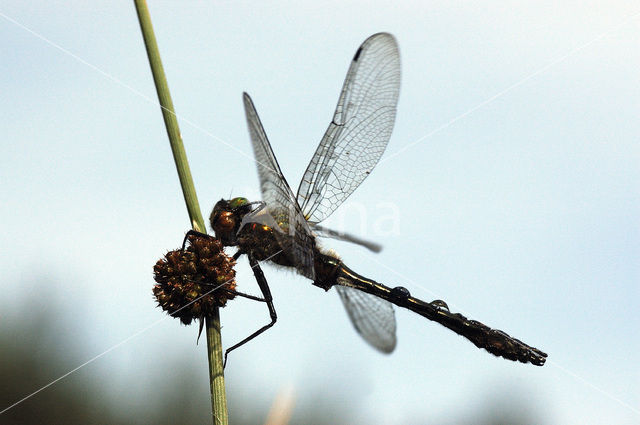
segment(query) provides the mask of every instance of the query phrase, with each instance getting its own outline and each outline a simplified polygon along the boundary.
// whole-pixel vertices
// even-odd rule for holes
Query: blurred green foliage
[[[167,386],[158,386],[156,382],[142,382],[137,378],[118,371],[100,371],[105,359],[99,359],[64,378],[0,415],[0,423],[8,425],[51,424],[194,424],[212,423],[208,395],[199,383],[201,373],[187,363],[166,359],[166,374],[158,379],[167,381]],[[8,407],[82,364],[97,354],[95,348],[87,346],[87,337],[92,331],[84,313],[78,309],[73,310],[49,289],[43,289],[37,297],[30,297],[28,302],[19,301],[3,309],[0,330],[0,411]],[[484,394],[480,398],[485,401],[480,412],[472,412],[465,402],[445,417],[429,418],[416,418],[403,422],[409,424],[540,424],[539,415],[528,410],[525,405],[498,395]],[[368,423],[356,419],[357,410],[363,406],[351,406],[346,393],[355,389],[342,388],[338,391],[324,387],[302,389],[310,403],[300,402],[294,406],[291,423],[319,425]],[[270,406],[259,403],[258,389],[241,382],[228,382],[229,407],[231,424],[263,424]],[[113,388],[135,388],[136,399],[114,397]],[[43,281],[40,288],[53,288]],[[404,412],[404,417],[411,418],[411,412]]]

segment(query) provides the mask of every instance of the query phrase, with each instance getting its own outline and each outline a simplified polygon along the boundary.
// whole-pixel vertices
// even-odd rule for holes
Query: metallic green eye
[[[243,197],[238,197],[231,199],[229,202],[230,207],[234,209],[248,204],[249,203],[248,199],[247,199]]]

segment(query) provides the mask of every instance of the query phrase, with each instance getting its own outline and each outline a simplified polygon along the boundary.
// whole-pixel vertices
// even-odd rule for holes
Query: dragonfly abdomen
[[[315,280],[314,280],[313,284],[324,289],[327,291],[334,285],[338,284],[337,280],[340,270],[343,266],[342,261],[335,257],[327,254],[325,254],[316,249],[314,257]]]
[[[471,320],[459,313],[452,313],[445,302],[441,300],[435,300],[431,302],[426,302],[411,296],[410,292],[406,288],[399,286],[392,288],[362,276],[350,269],[340,262],[336,275],[336,282],[340,285],[351,287],[383,299],[400,307],[406,308],[430,320],[437,322],[469,340],[479,348],[483,348],[493,354],[510,360],[542,366],[546,360],[547,354],[536,348],[528,345],[498,329],[494,329],[475,320]]]

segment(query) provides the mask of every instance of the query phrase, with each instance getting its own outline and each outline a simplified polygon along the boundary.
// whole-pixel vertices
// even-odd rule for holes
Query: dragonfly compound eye
[[[226,235],[233,235],[236,225],[237,220],[234,213],[229,211],[223,211],[218,214],[212,222],[212,226],[215,233],[218,238],[224,240]]]
[[[231,199],[229,202],[230,208],[235,209],[245,205],[249,204],[249,202],[246,198],[242,197],[238,197]]]

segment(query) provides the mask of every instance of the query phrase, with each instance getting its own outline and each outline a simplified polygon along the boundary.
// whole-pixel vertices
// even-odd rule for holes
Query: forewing
[[[344,83],[333,118],[307,168],[297,193],[297,200],[306,218],[312,222],[319,222],[327,218],[364,180],[378,162],[386,147],[394,125],[400,84],[400,63],[398,47],[394,37],[386,33],[378,33],[368,38],[360,47],[353,58]]]
[[[282,173],[249,94],[243,93],[243,99],[248,127],[256,161],[262,196],[269,214],[273,217],[283,231],[274,233],[280,245],[301,274],[311,279],[315,279],[313,253],[314,241],[311,231],[287,182]]]
[[[377,297],[348,286],[340,286],[340,277],[338,283],[335,287],[341,299],[351,321],[358,333],[372,346],[382,352],[387,353],[391,353],[394,349],[396,345],[396,325],[394,309],[391,303]]]

